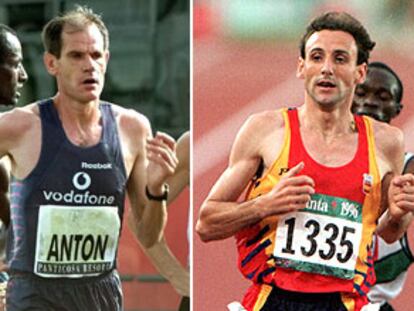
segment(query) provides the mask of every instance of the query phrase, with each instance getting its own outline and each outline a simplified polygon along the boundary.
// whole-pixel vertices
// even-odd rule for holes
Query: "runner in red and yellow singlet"
[[[398,128],[366,118],[352,115],[350,109],[356,85],[364,81],[370,52],[375,45],[360,22],[347,13],[329,12],[315,18],[309,25],[301,41],[296,77],[304,80],[304,104],[295,109],[257,113],[249,118],[240,130],[233,145],[228,166],[213,187],[202,205],[196,229],[203,241],[219,240],[235,235],[239,254],[239,267],[244,276],[253,282],[241,303],[246,310],[277,311],[331,311],[362,310],[367,303],[366,292],[375,279],[372,263],[371,247],[374,231],[388,242],[399,239],[411,221],[414,208],[414,174],[401,175],[404,155],[403,134]],[[237,201],[248,186],[246,201]]]
[[[312,177],[315,182],[315,192],[304,209],[278,217],[265,218],[256,225],[241,231],[236,235],[239,253],[239,266],[244,276],[263,284],[274,284],[286,290],[308,292],[341,292],[348,293],[341,297],[345,304],[365,303],[366,291],[373,284],[372,263],[370,247],[380,204],[380,178],[374,152],[374,138],[372,134],[372,125],[370,119],[355,116],[355,129],[358,133],[358,148],[352,160],[343,166],[332,168],[318,163],[308,154],[301,139],[297,109],[284,110],[282,112],[285,124],[285,135],[281,152],[268,171],[263,176],[252,182],[247,195],[247,200],[251,200],[272,190],[289,168],[303,161],[305,166],[301,173]],[[268,291],[266,286],[252,286],[252,295],[246,295],[245,304],[253,308],[262,302],[261,297],[266,296]],[[310,277],[314,285],[308,286]],[[263,253],[257,255],[257,250]],[[356,301],[361,298],[361,302]]]

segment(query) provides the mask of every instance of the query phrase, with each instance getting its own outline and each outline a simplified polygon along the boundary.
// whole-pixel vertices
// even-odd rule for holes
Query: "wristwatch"
[[[164,183],[163,186],[163,191],[162,195],[156,196],[152,195],[149,191],[148,187],[146,184],[145,191],[146,195],[149,200],[158,201],[166,201],[168,198],[169,191],[169,187],[168,184]]]

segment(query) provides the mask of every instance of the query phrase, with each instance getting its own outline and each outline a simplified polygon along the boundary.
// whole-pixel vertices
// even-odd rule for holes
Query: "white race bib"
[[[119,238],[120,222],[117,206],[70,206],[44,205],[39,207],[34,273],[43,277],[78,277],[99,275],[113,268]]]
[[[315,194],[305,209],[286,215],[278,221],[274,254],[277,266],[308,272],[323,274],[345,279],[353,278],[362,235],[362,221],[360,204],[339,198]]]

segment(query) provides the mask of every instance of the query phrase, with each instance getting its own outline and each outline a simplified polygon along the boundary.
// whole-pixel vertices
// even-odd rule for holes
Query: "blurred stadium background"
[[[404,129],[407,151],[414,151],[413,131],[414,127],[413,85],[414,59],[412,52],[414,44],[414,1],[382,0],[349,1],[295,0],[195,0],[193,7],[193,55],[193,127],[194,147],[193,159],[194,219],[196,221],[200,205],[207,195],[210,188],[226,166],[231,145],[239,128],[251,113],[286,106],[299,106],[303,99],[303,83],[295,77],[299,40],[307,24],[311,18],[327,10],[346,10],[361,20],[378,44],[370,59],[388,63],[400,76],[405,86],[402,113],[392,124]],[[228,303],[235,300],[241,300],[249,282],[243,279],[237,269],[236,245],[233,238],[222,241],[205,244],[194,234],[193,280],[194,310],[200,311],[225,310]],[[411,268],[408,281],[403,292],[393,304],[398,311],[413,310],[414,273]],[[412,225],[409,232],[413,236],[414,230]]]
[[[43,25],[54,16],[79,4],[88,6],[101,15],[109,30],[111,55],[102,99],[127,107],[133,108],[147,116],[151,122],[154,131],[159,130],[169,133],[176,138],[189,129],[190,73],[190,0],[78,0],[0,0],[0,22],[9,25],[17,31],[23,46],[24,64],[29,76],[20,101],[20,105],[25,105],[36,100],[53,96],[56,91],[54,80],[45,70],[42,57],[44,52],[40,35]],[[176,310],[180,299],[173,289],[157,272],[148,261],[129,231],[124,226],[120,244],[118,266],[122,277],[126,311]],[[187,229],[189,194],[188,189],[169,207],[169,220],[166,233],[166,238],[172,250],[183,264],[187,265],[188,258]]]

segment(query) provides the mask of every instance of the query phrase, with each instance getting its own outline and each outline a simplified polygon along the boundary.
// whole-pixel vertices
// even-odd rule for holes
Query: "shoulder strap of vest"
[[[66,140],[66,137],[61,124],[56,110],[54,107],[52,98],[46,100],[42,101],[38,104],[42,130],[41,138],[42,142],[38,166],[37,164],[37,168],[45,167],[52,162],[54,158],[58,153],[61,147]]]
[[[122,151],[116,120],[111,104],[106,102],[101,102],[100,105],[101,115],[102,113],[103,130],[102,143],[103,143],[110,147],[110,155],[114,163],[118,163],[119,166],[122,170],[123,175],[126,176],[126,170],[124,164],[123,156]]]

